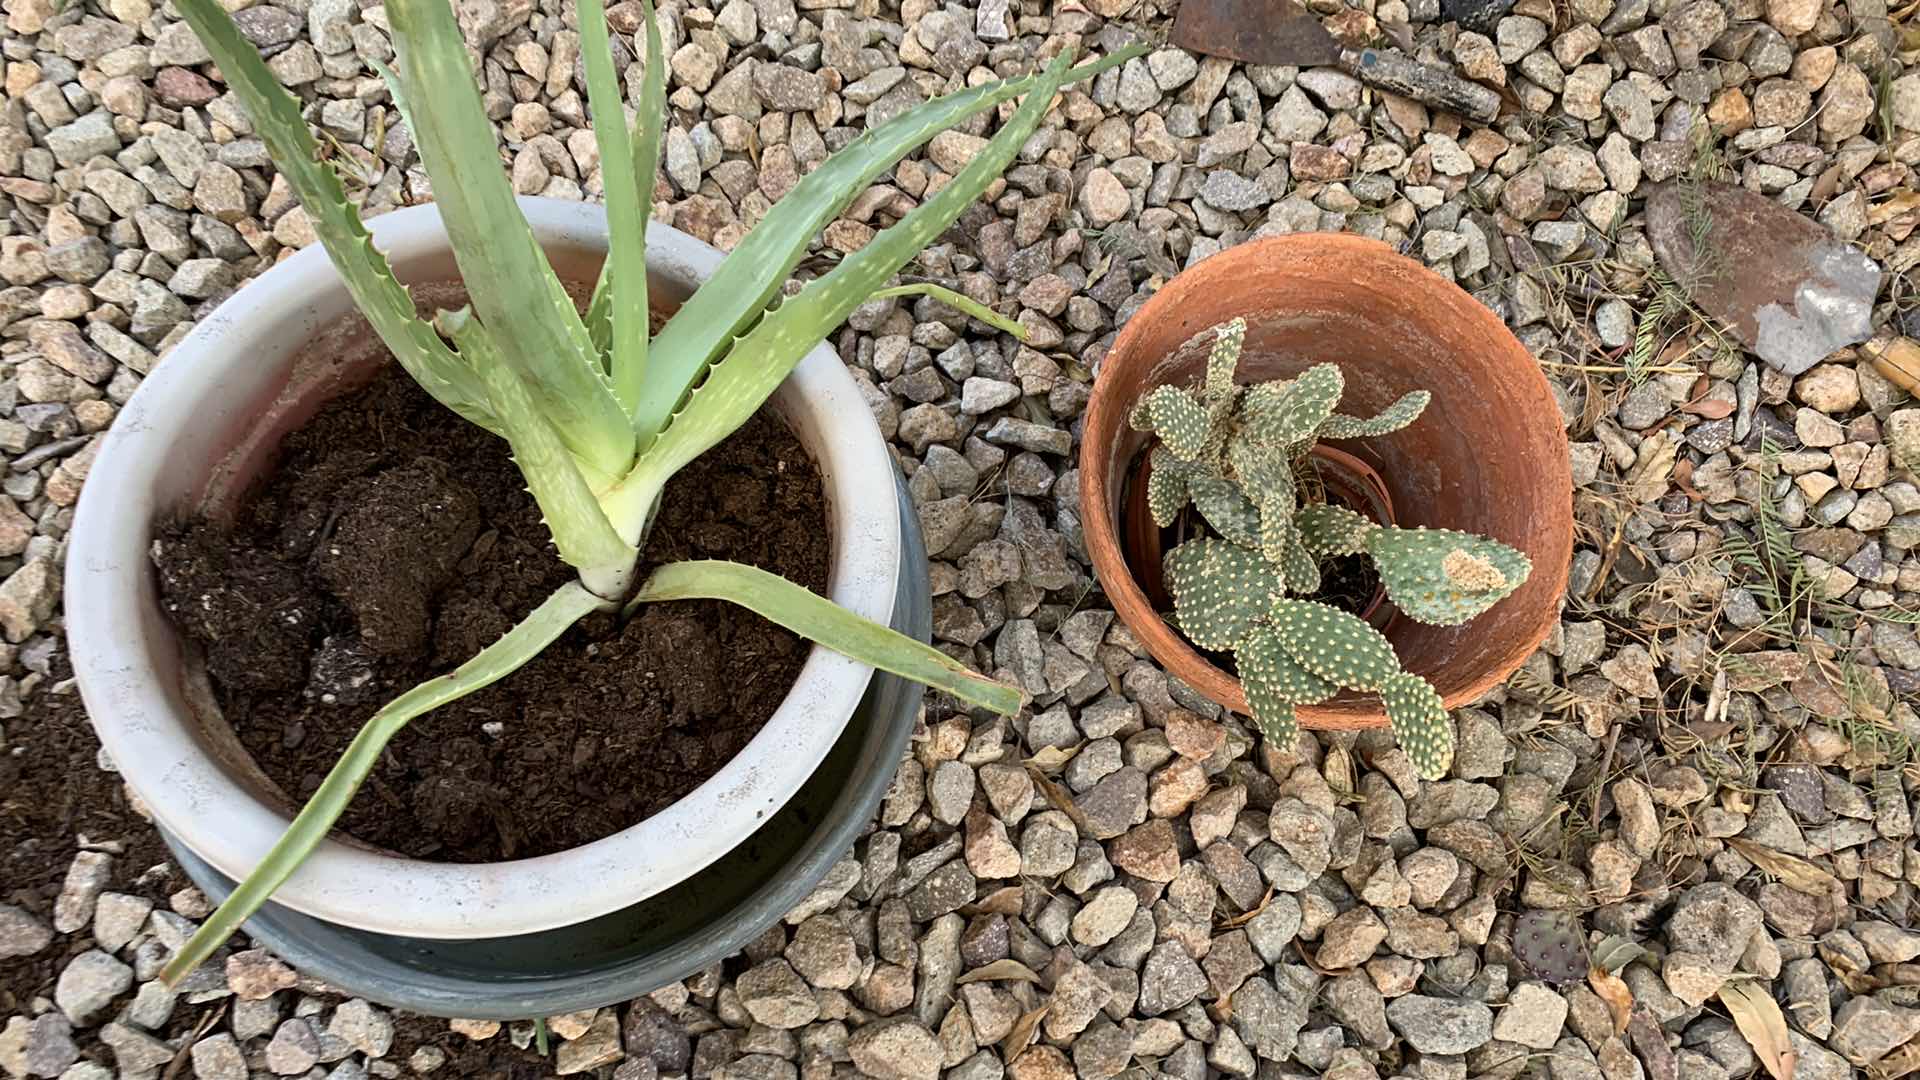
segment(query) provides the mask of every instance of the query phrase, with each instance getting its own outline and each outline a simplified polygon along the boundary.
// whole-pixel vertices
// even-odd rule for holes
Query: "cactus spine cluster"
[[[1242,387],[1235,378],[1247,326],[1238,318],[1208,331],[1215,337],[1200,387],[1161,385],[1137,403],[1130,418],[1134,427],[1158,437],[1149,455],[1148,504],[1155,522],[1165,528],[1191,503],[1209,530],[1165,554],[1165,574],[1176,604],[1172,622],[1194,645],[1233,652],[1254,721],[1275,746],[1290,746],[1297,733],[1296,707],[1325,701],[1344,688],[1379,694],[1399,742],[1423,777],[1439,779],[1452,763],[1453,733],[1439,695],[1426,680],[1403,670],[1388,640],[1360,617],[1305,598],[1320,589],[1320,558],[1364,553],[1373,561],[1389,597],[1403,615],[1419,621],[1450,626],[1472,618],[1515,590],[1531,571],[1525,555],[1496,541],[1451,530],[1381,526],[1359,513],[1333,504],[1303,501],[1297,480],[1317,439],[1383,436],[1413,423],[1431,400],[1427,390],[1411,391],[1374,417],[1363,419],[1334,412],[1345,387],[1338,365],[1319,363],[1293,378]]]

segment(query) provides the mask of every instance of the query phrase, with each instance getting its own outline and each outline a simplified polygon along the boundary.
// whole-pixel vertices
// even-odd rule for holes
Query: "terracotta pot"
[[[1334,445],[1364,453],[1380,471],[1399,525],[1445,527],[1492,537],[1524,551],[1534,564],[1531,576],[1514,594],[1463,626],[1437,627],[1399,618],[1386,630],[1406,668],[1432,681],[1450,709],[1476,701],[1524,662],[1557,621],[1572,551],[1571,476],[1561,412],[1537,363],[1494,314],[1456,286],[1375,240],[1340,234],[1298,234],[1252,241],[1211,256],[1180,274],[1132,315],[1101,364],[1084,425],[1080,462],[1082,525],[1095,572],[1119,616],[1166,670],[1216,703],[1244,715],[1246,702],[1238,680],[1214,665],[1165,622],[1128,568],[1122,545],[1125,476],[1149,441],[1126,422],[1133,403],[1161,384],[1195,385],[1202,377],[1209,343],[1195,336],[1238,315],[1249,323],[1239,374],[1246,383],[1290,377],[1318,362],[1337,361],[1347,376],[1341,412],[1370,416],[1412,389],[1429,389],[1434,399],[1418,422],[1392,436]],[[1298,710],[1302,726],[1323,729],[1365,728],[1387,723],[1376,695],[1346,692],[1330,701]]]

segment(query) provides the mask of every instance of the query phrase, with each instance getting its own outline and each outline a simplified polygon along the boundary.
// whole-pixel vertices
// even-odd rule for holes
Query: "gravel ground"
[[[313,232],[185,24],[150,0],[8,0],[0,132],[0,722],[13,741],[2,777],[78,767],[76,803],[51,816],[5,805],[7,852],[40,860],[44,880],[0,881],[0,960],[22,985],[0,985],[0,1072],[42,1078],[613,1074],[774,1079],[864,1073],[889,1080],[1173,1076],[1712,1078],[1756,1075],[1786,1046],[1810,1080],[1913,1068],[1920,1013],[1913,806],[1920,664],[1920,412],[1850,349],[1791,379],[1744,355],[1659,277],[1638,216],[1652,183],[1720,175],[1816,218],[1884,263],[1881,326],[1913,304],[1920,93],[1884,0],[1384,0],[1322,11],[1348,40],[1381,38],[1506,93],[1509,117],[1485,127],[1368,90],[1337,69],[1249,68],[1166,48],[1069,93],[1005,178],[912,268],[1017,316],[1033,333],[1025,348],[930,303],[870,305],[833,338],[910,475],[934,561],[938,642],[1035,694],[1021,718],[971,721],[934,705],[879,819],[814,898],[736,959],[621,1008],[551,1020],[552,1057],[524,1052],[532,1027],[413,1019],[342,999],[256,950],[233,952],[174,997],[149,979],[206,908],[110,784],[84,784],[91,744],[22,759],[37,725],[78,724],[62,654],[59,583],[64,538],[101,430],[192,323]],[[1504,690],[1455,716],[1461,743],[1452,778],[1425,784],[1378,734],[1267,747],[1152,665],[1103,605],[1083,557],[1072,452],[1091,377],[1117,326],[1178,267],[1256,234],[1348,229],[1395,243],[1501,311],[1555,379],[1572,437],[1581,536],[1564,623]],[[668,0],[662,11],[674,110],[655,216],[725,248],[834,147],[928,95],[1028,68],[1041,45],[1165,31],[1161,0],[930,5],[927,0]],[[300,95],[369,213],[426,199],[428,185],[371,62],[390,56],[382,9],[342,0],[239,3],[242,29]],[[461,3],[519,192],[598,198],[575,33],[555,0]],[[993,122],[986,116],[936,139],[826,229],[819,262],[856,248],[968,160]],[[1588,981],[1530,960],[1541,934],[1615,971]],[[1785,1031],[1744,1037],[1726,1000],[1778,1002]],[[640,6],[622,2],[610,16],[630,45]]]

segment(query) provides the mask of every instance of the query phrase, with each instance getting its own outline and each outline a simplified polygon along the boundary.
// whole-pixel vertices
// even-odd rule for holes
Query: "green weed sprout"
[[[1292,379],[1243,386],[1234,381],[1246,329],[1239,317],[1211,330],[1215,338],[1201,387],[1159,386],[1137,404],[1129,421],[1159,438],[1150,453],[1148,506],[1155,523],[1166,528],[1190,502],[1213,534],[1184,541],[1164,556],[1164,571],[1176,605],[1172,622],[1195,646],[1232,652],[1255,724],[1276,747],[1290,748],[1297,734],[1296,707],[1325,701],[1344,688],[1378,693],[1400,744],[1422,777],[1440,779],[1451,764],[1454,738],[1440,695],[1427,680],[1403,670],[1389,641],[1364,619],[1326,604],[1300,598],[1320,589],[1320,558],[1364,554],[1371,557],[1389,597],[1403,614],[1418,621],[1449,626],[1471,619],[1516,590],[1531,570],[1526,555],[1497,541],[1445,529],[1382,527],[1354,510],[1322,502],[1302,503],[1296,476],[1317,439],[1383,436],[1413,423],[1431,400],[1427,390],[1412,391],[1369,420],[1334,412],[1345,385],[1339,366],[1321,362]]]
[[[778,576],[727,562],[684,562],[661,567],[635,590],[636,564],[665,484],[676,472],[749,419],[803,357],[869,298],[915,292],[950,301],[963,298],[933,286],[885,286],[900,268],[945,231],[1010,163],[1061,88],[1145,53],[1138,45],[1075,68],[1070,47],[1035,74],[982,85],[930,101],[869,129],[798,183],[738,245],[714,275],[650,338],[644,235],[666,118],[665,64],[651,0],[644,0],[645,78],[634,127],[628,125],[602,0],[579,0],[582,55],[606,198],[611,250],[583,317],[569,297],[516,205],[449,0],[388,0],[397,69],[381,71],[419,149],[470,303],[426,322],[373,243],[333,168],[323,160],[300,110],[217,0],[176,0],[243,105],[364,316],[412,378],[440,403],[507,440],[561,557],[579,572],[503,638],[451,672],[402,694],[371,717],[278,843],[168,964],[161,978],[171,986],[213,954],[321,842],[393,736],[412,719],[514,672],[586,614],[657,600],[712,597],[738,603],[831,649],[1005,715],[1019,710],[1020,692],[969,671],[937,650],[861,618]],[[894,163],[941,131],[1016,97],[1023,99],[993,139],[941,190],[792,297],[780,293],[814,236]],[[1010,322],[975,304],[967,312],[1009,329]]]

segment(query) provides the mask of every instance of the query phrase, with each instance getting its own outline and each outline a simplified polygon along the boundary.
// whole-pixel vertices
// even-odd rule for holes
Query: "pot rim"
[[[1116,612],[1156,660],[1196,692],[1233,713],[1249,714],[1241,683],[1211,663],[1162,619],[1125,565],[1114,506],[1121,493],[1115,490],[1108,460],[1095,460],[1091,450],[1110,456],[1115,450],[1103,432],[1124,426],[1133,401],[1123,399],[1104,369],[1148,335],[1147,324],[1163,319],[1184,322],[1179,310],[1210,282],[1228,278],[1263,277],[1262,264],[1309,257],[1334,262],[1379,264],[1384,258],[1400,264],[1410,282],[1427,290],[1458,287],[1378,240],[1346,233],[1300,233],[1256,238],[1215,253],[1179,273],[1127,319],[1099,366],[1085,416],[1079,461],[1081,514],[1086,548],[1100,583]],[[1444,694],[1444,706],[1451,710],[1475,702],[1500,683],[1534,651],[1559,619],[1558,602],[1533,612],[1524,649],[1517,643],[1497,660],[1484,666],[1468,683]],[[1349,730],[1387,726],[1383,707],[1341,700],[1296,709],[1301,727],[1322,730]],[[1464,315],[1510,343],[1516,371],[1524,358],[1540,407],[1558,412],[1544,374],[1495,313],[1475,301]],[[1551,558],[1534,558],[1533,575],[1551,577],[1555,597],[1564,593],[1572,550],[1571,518],[1563,536],[1556,537]],[[1393,304],[1418,304],[1418,293],[1395,297]],[[1571,481],[1568,473],[1564,482],[1570,501]]]
[[[218,467],[183,481],[170,459],[218,460],[235,440],[207,449],[259,396],[242,390],[281,387],[317,332],[353,312],[351,301],[320,244],[311,245],[267,271],[194,328],[143,383],[105,438],[76,511],[66,575],[67,623],[75,673],[92,722],[113,762],[156,820],[219,871],[237,879],[258,863],[289,824],[291,816],[211,755],[185,702],[176,642],[158,607],[147,551],[155,519],[182,501],[168,491],[205,492]],[[815,644],[789,694],[759,733],[713,777],[665,810],[607,838],[550,855],[485,864],[431,863],[328,839],[275,894],[274,902],[340,925],[417,938],[501,937],[564,926],[616,910],[675,885],[721,857],[797,791],[836,742],[871,681],[873,669]],[[884,624],[895,608],[902,534],[891,500],[871,498],[875,477],[892,477],[893,463],[877,424],[838,356],[824,343],[810,351],[773,397],[822,470],[833,536],[827,592],[837,604]],[[604,209],[599,205],[523,197],[520,204],[544,249],[576,261],[599,261],[607,247]],[[452,263],[436,209],[429,204],[377,216],[368,227],[403,279],[419,278],[407,265]],[[689,294],[721,264],[721,252],[670,227],[656,223],[648,232],[650,278],[663,295]]]

